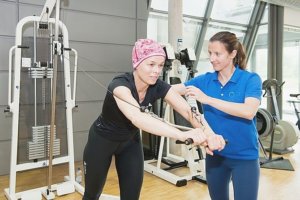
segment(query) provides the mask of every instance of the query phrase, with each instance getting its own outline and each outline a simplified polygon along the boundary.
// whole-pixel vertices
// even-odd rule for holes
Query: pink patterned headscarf
[[[141,62],[148,58],[152,56],[161,56],[166,57],[166,55],[161,45],[151,39],[139,39],[135,44],[132,51],[132,58],[133,68],[136,69]]]

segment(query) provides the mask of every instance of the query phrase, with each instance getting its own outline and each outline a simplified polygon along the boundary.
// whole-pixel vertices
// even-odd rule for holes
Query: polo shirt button
[[[219,87],[222,89],[223,87],[224,86]]]
[[[225,95],[223,94],[222,92],[221,96]]]

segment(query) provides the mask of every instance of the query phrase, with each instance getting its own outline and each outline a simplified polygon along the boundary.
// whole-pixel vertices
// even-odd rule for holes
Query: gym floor
[[[300,200],[300,191],[299,187],[300,183],[300,143],[298,142],[292,149],[296,150],[292,153],[284,155],[285,158],[290,160],[295,170],[293,171],[266,169],[262,168],[261,171],[259,195],[259,200],[281,200],[285,199],[292,200]],[[149,173],[145,172],[144,182],[141,194],[141,200],[148,200],[152,199],[159,200],[165,200],[169,199],[176,200],[194,200],[198,199],[205,200],[210,200],[208,193],[207,188],[205,184],[194,181],[189,181],[187,185],[182,187],[177,187]],[[17,178],[17,191],[22,191],[27,189],[45,186],[47,178],[47,169],[38,169],[25,172],[18,173]],[[113,162],[111,168],[103,193],[107,194],[118,195],[119,193],[117,176]],[[55,183],[63,181],[63,177],[67,172],[67,166],[65,165],[54,166],[53,175],[54,173],[53,182]],[[9,176],[0,176],[0,200],[6,200],[3,190],[8,187],[9,181]],[[81,195],[77,193],[66,195],[55,199],[62,200],[81,200]],[[230,190],[231,199],[233,200],[233,191]],[[77,161],[76,165],[80,167],[82,163]],[[273,159],[280,155],[273,154]]]

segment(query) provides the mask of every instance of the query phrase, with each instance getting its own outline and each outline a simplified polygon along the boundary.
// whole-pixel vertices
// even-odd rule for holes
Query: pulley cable
[[[156,119],[173,127],[185,130],[190,130],[193,128],[183,127],[185,126],[176,125],[172,123],[168,122],[151,111],[150,112],[152,105],[150,104],[147,106],[137,106],[119,97],[113,93],[113,92],[106,88],[106,86],[102,83],[96,79],[89,73],[86,71],[81,67],[77,66],[77,67],[81,73],[82,72],[97,84],[107,92],[109,93],[116,98],[136,108],[137,108],[142,112],[148,114],[152,117]],[[205,128],[205,126],[202,122],[201,117],[199,121],[198,117],[199,115],[193,107],[191,107],[191,110],[194,117],[201,126],[202,130],[206,129]],[[183,142],[187,145],[189,145],[193,143],[193,141],[190,137]],[[80,56],[80,58],[82,58],[91,63],[95,65],[100,66],[87,58]],[[66,59],[69,61],[70,61],[68,58],[64,56],[64,59]],[[71,48],[67,48],[65,49],[69,49]],[[114,73],[118,73],[116,72],[114,71]]]

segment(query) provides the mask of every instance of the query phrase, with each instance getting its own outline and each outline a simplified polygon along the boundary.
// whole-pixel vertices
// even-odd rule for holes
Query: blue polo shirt
[[[250,120],[230,115],[211,106],[203,104],[204,117],[214,132],[221,135],[228,140],[228,143],[224,149],[220,152],[216,151],[214,153],[228,158],[250,160],[259,158],[258,135],[256,128],[256,118]],[[236,66],[236,69],[230,80],[223,86],[218,79],[218,72],[210,72],[196,77],[186,82],[185,86],[193,85],[203,91],[208,96],[226,101],[240,103],[244,103],[246,97],[253,97],[261,100],[262,90],[262,83],[260,78],[257,74],[243,70]]]

